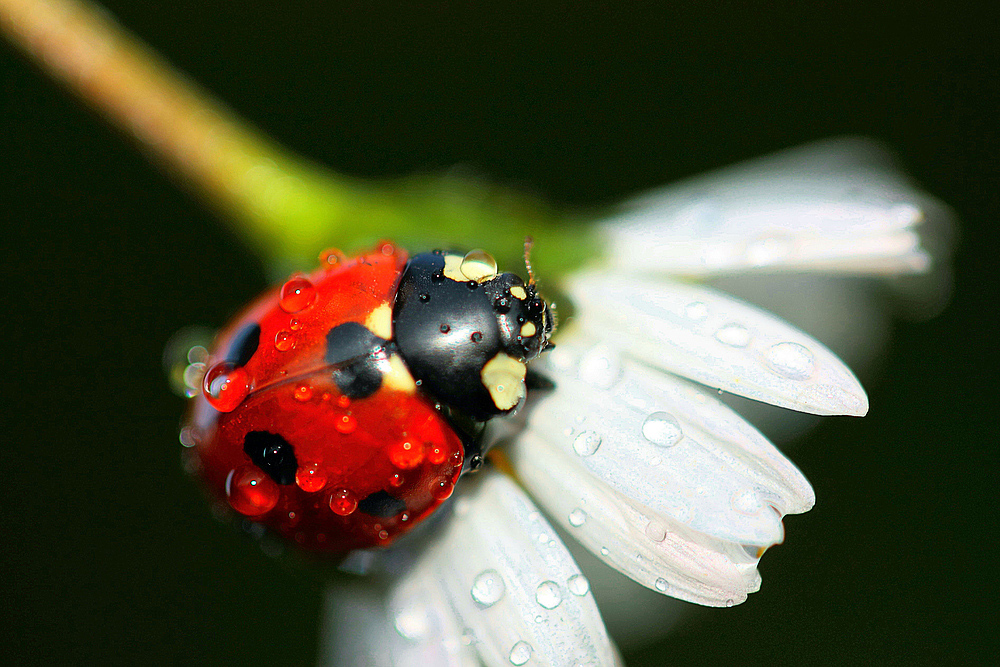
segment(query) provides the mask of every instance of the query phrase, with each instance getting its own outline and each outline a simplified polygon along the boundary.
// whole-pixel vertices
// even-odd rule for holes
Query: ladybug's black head
[[[498,274],[495,261],[484,251],[473,251],[464,256],[437,252],[413,256],[402,273],[393,311],[393,338],[411,373],[424,390],[441,402],[480,421],[513,411],[525,397],[525,363],[548,348],[554,324],[552,313],[547,303],[539,297],[534,286],[512,273]]]

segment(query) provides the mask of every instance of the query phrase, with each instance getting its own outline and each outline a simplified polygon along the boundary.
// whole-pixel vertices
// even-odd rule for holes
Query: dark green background
[[[927,324],[899,324],[879,378],[868,385],[873,412],[865,420],[829,419],[792,456],[816,486],[817,509],[788,521],[790,539],[763,560],[764,589],[739,608],[695,614],[660,644],[631,657],[629,664],[759,664],[968,663],[995,657],[997,419],[994,396],[983,380],[995,377],[998,184],[998,17],[955,3],[924,10],[871,3],[758,3],[740,8],[700,1],[609,9],[480,3],[401,9],[373,2],[254,3],[113,1],[107,4],[122,22],[245,116],[298,151],[348,173],[365,176],[400,175],[458,165],[571,205],[605,204],[643,188],[805,141],[843,133],[872,135],[896,147],[918,181],[957,208],[962,220],[954,300],[942,316]],[[0,45],[0,200],[3,212],[3,359],[0,652],[18,664],[146,663],[307,664],[314,658],[322,579],[270,558],[211,518],[195,486],[180,470],[176,429],[183,404],[166,390],[159,359],[166,338],[188,322],[217,325],[266,283],[263,268],[206,210],[148,164],[128,140],[83,108],[4,43]]]

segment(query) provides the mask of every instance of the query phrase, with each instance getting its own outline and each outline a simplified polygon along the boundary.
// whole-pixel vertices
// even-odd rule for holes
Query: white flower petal
[[[400,596],[390,609],[383,590],[370,580],[362,583],[331,585],[327,591],[325,619],[327,626],[322,635],[326,643],[320,664],[342,667],[477,667],[481,664],[471,642],[463,641],[461,629],[455,626],[454,621],[435,586],[409,585],[407,591],[415,597]]]
[[[813,270],[879,274],[924,271],[930,260],[912,229],[924,220],[925,210],[938,215],[943,209],[913,187],[889,165],[886,153],[872,143],[858,139],[838,139],[802,147],[684,182],[643,197],[603,225],[611,266],[628,271],[651,271],[681,275],[700,275],[762,269]]]
[[[720,402],[686,381],[628,360],[619,360],[608,348],[583,346],[578,341],[561,343],[541,370],[555,382],[555,388],[532,403],[524,429],[570,456],[580,466],[635,503],[674,520],[695,531],[734,543],[769,546],[782,540],[781,514],[808,511],[816,500],[811,487],[799,471],[753,427]],[[615,369],[612,382],[597,384],[576,377],[598,356]]]
[[[570,533],[602,560],[650,589],[688,601],[710,606],[727,606],[744,601],[749,593],[759,589],[760,577],[756,570],[757,557],[738,545],[699,534],[632,502],[595,478],[570,455],[531,433],[520,435],[508,452],[525,486]]]
[[[551,526],[547,523],[525,494],[506,477],[494,471],[484,471],[478,478],[465,481],[463,495],[454,501],[452,515],[441,524],[432,543],[391,596],[391,604],[403,609],[408,604],[419,604],[422,592],[437,588],[443,600],[433,606],[449,609],[487,665],[535,664],[550,665],[614,665],[613,650],[585,579]]]
[[[815,414],[865,415],[868,409],[867,397],[854,375],[839,359],[817,341],[767,313],[708,288],[664,281],[654,282],[612,274],[582,274],[569,282],[567,289],[578,311],[573,323],[625,355],[719,389],[783,407]]]

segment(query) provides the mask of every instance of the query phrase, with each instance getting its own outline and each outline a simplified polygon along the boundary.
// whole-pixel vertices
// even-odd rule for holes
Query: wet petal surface
[[[930,260],[913,228],[924,221],[927,212],[938,216],[941,209],[933,199],[915,189],[892,167],[888,155],[872,142],[855,139],[839,139],[810,145],[746,163],[672,186],[636,200],[603,228],[611,248],[609,255],[612,266],[625,271],[650,271],[680,275],[701,275],[751,270],[811,270],[879,274],[924,271]]]
[[[868,408],[867,397],[854,375],[834,354],[816,340],[763,311],[708,288],[667,281],[650,281],[609,273],[581,275],[569,283],[568,289],[577,307],[576,325],[590,338],[600,340],[616,353],[694,380],[708,386],[794,410],[816,414],[866,415]]]

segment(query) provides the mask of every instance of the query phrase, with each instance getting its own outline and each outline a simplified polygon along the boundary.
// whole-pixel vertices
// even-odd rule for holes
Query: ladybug
[[[352,258],[332,250],[321,254],[321,267],[310,275],[295,274],[279,288],[264,294],[219,333],[206,362],[200,390],[193,398],[182,437],[206,485],[239,513],[312,551],[343,555],[354,549],[387,545],[419,523],[449,497],[460,474],[476,469],[483,461],[481,438],[487,420],[514,412],[526,398],[526,363],[550,347],[554,321],[551,308],[537,293],[533,278],[527,283],[514,273],[498,273],[494,259],[481,250],[462,255],[437,251],[411,256],[385,241],[372,252]]]

